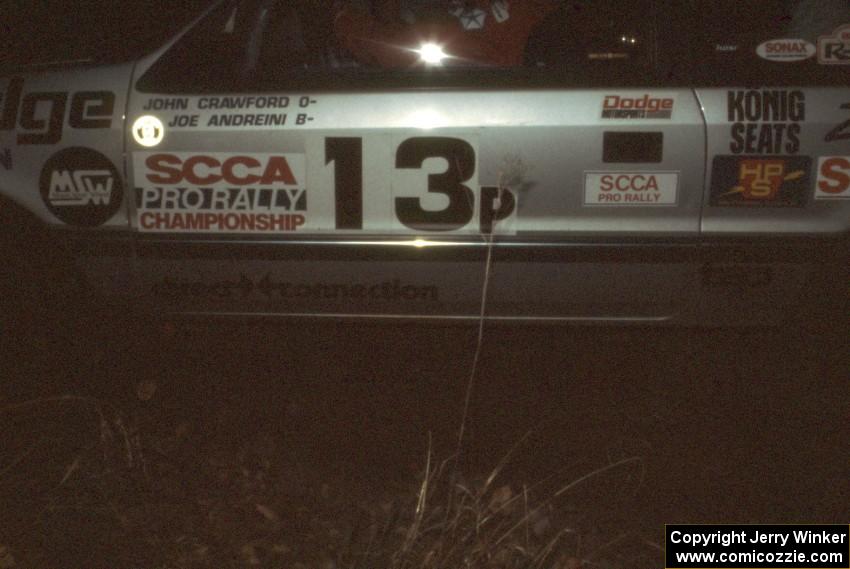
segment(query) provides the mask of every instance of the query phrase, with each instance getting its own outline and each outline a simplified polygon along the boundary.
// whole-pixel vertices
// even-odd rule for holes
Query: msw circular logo
[[[119,172],[108,158],[100,153],[91,149],[79,147],[71,147],[56,153],[45,164],[40,175],[40,194],[49,211],[66,224],[84,227],[95,227],[103,224],[118,212],[123,199],[123,186]]]

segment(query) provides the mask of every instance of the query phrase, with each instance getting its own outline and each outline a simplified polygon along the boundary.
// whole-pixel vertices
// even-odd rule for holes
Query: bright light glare
[[[420,239],[415,239],[412,243],[414,247],[419,248],[423,248],[429,245],[429,243],[427,240],[419,238]]]
[[[416,50],[423,62],[430,65],[438,65],[442,64],[443,60],[449,57],[443,50],[442,46],[434,43],[426,43],[421,45],[420,49]]]
[[[410,126],[419,129],[428,130],[444,126],[448,120],[439,112],[433,109],[427,108],[414,110],[407,118],[405,122]]]
[[[138,118],[134,123],[132,127],[132,134],[137,143],[145,147],[153,147],[159,144],[164,139],[164,125],[158,118],[150,115],[146,115]]]

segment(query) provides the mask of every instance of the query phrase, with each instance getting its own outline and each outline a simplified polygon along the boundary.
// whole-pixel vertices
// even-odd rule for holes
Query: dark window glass
[[[303,88],[333,89],[431,86],[512,87],[543,85],[589,86],[648,85],[658,81],[658,64],[653,1],[492,0],[455,1],[451,0],[355,0],[331,2],[316,0],[251,0],[238,3],[227,3],[179,41],[137,84],[142,91],[191,92],[234,90],[273,90]]]
[[[253,24],[249,17],[249,10],[239,8],[236,2],[224,2],[200,23],[191,29],[170,48],[139,81],[138,86],[141,90],[156,90],[168,92],[191,92],[195,90],[232,90],[242,82],[248,72],[245,68],[246,56]]]
[[[736,0],[699,0],[691,2],[690,12],[694,17],[690,27],[697,32],[690,38],[692,70],[695,83],[714,85],[746,84],[809,85],[849,85],[850,76],[850,0],[761,0],[755,3]],[[842,35],[841,26],[847,26]]]
[[[164,2],[160,0],[134,0],[130,2],[61,0],[44,0],[24,2],[0,1],[0,68],[5,64],[10,66],[33,65],[74,61],[85,61],[93,63],[106,63],[131,61],[155,50],[211,5],[209,0],[182,0],[178,2]]]

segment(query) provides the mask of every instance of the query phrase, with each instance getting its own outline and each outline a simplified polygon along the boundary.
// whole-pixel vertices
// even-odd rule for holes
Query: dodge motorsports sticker
[[[643,94],[635,96],[612,94],[604,96],[601,118],[606,119],[671,119],[675,103],[675,94],[664,95],[654,94]]]

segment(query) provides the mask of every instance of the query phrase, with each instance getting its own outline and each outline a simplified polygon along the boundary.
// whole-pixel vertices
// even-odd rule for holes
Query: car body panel
[[[12,200],[48,224],[67,225],[56,213],[71,212],[77,206],[60,204],[51,212],[48,198],[43,198],[40,191],[40,178],[50,159],[66,149],[76,147],[89,149],[101,155],[105,161],[112,165],[120,177],[113,180],[114,194],[107,197],[108,218],[97,226],[102,229],[125,230],[129,228],[126,199],[130,193],[124,190],[124,145],[125,139],[124,116],[133,63],[99,67],[87,67],[16,74],[0,80],[4,120],[0,133],[0,149],[10,157],[10,168],[0,167],[0,195]]]
[[[709,157],[756,155],[767,160],[773,157],[810,160],[801,197],[802,201],[799,207],[711,207],[710,194],[706,201],[707,206],[702,213],[702,232],[706,235],[770,234],[774,235],[813,234],[845,234],[850,232],[850,199],[827,200],[816,198],[819,158],[827,156],[845,156],[850,154],[850,139],[827,141],[828,135],[850,115],[842,106],[850,101],[850,90],[843,88],[810,88],[790,87],[750,89],[740,87],[725,89],[700,89],[696,92],[706,112]],[[774,116],[763,116],[761,120],[745,120],[749,117],[736,116],[731,118],[744,120],[730,120],[729,96],[735,93],[763,98],[760,94],[783,93],[800,95],[799,107],[805,117],[797,121],[780,111]],[[775,148],[779,129],[787,129],[799,126],[799,147],[795,149],[787,136],[779,136],[779,146],[791,144],[790,148]],[[758,137],[768,128],[772,130],[766,134],[773,137],[773,142],[767,147],[759,147]],[[751,129],[751,145],[762,152],[747,153],[746,128]],[[709,194],[713,184],[711,164],[708,164],[706,184]],[[740,138],[737,147],[731,131],[737,126]],[[843,193],[850,198],[850,192]]]
[[[850,180],[847,88],[815,86],[704,87],[648,80],[644,86],[508,86],[358,87],[328,84],[321,88],[246,85],[239,89],[184,91],[152,88],[144,79],[181,40],[182,33],[160,49],[132,64],[14,75],[0,81],[5,122],[0,135],[0,193],[57,229],[57,238],[72,242],[88,287],[102,298],[152,311],[179,314],[467,320],[601,323],[747,325],[776,324],[810,300],[846,300],[847,286],[815,291],[813,278],[828,267],[847,273],[850,236]],[[48,101],[23,112],[9,106],[17,84],[20,102],[46,92]],[[61,120],[49,128],[50,101],[62,101]],[[26,134],[53,136],[31,145]]]

